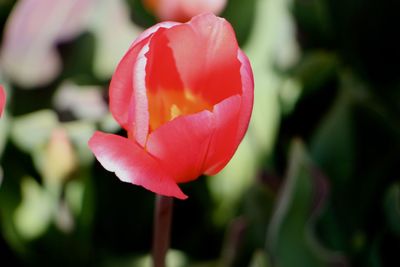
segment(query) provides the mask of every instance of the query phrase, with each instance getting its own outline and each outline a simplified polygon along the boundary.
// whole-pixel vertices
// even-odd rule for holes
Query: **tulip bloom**
[[[164,22],[156,25],[142,33],[134,42],[119,64],[112,78],[109,91],[111,112],[120,125],[128,132],[128,138],[106,133],[96,132],[89,142],[90,148],[105,169],[116,173],[120,180],[141,186],[160,195],[173,196],[182,199],[187,198],[177,184],[196,180],[201,174],[213,175],[220,171],[232,157],[247,130],[253,104],[254,83],[251,67],[248,59],[238,46],[233,29],[227,21],[210,14],[195,16],[189,23]]]
[[[1,117],[3,112],[6,100],[6,95],[3,87],[0,84],[0,117]]]
[[[202,13],[209,12],[216,14],[218,14],[222,11],[226,4],[226,0],[144,0],[143,2],[146,7],[156,16],[163,21],[170,20],[175,21],[179,21],[183,22],[188,21],[192,17]]]

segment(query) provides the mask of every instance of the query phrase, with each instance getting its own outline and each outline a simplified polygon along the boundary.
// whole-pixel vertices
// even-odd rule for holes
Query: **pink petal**
[[[140,145],[144,146],[147,139],[149,128],[149,121],[148,106],[145,81],[146,77],[146,69],[147,59],[146,55],[149,50],[149,41],[153,38],[153,33],[162,28],[171,27],[177,24],[172,22],[164,22],[156,25],[143,32],[134,42],[117,67],[110,84],[110,109],[114,117],[122,127],[132,134],[135,139]]]
[[[215,131],[211,141],[204,166],[204,174],[213,175],[220,171],[229,161],[232,157],[238,146],[241,140],[238,140],[238,133],[241,105],[241,98],[238,94],[225,100],[214,106],[213,112],[215,120]]]
[[[197,0],[191,1],[181,0],[182,9],[187,18],[190,18],[197,15],[204,13],[210,12],[217,15],[222,11],[226,4],[227,0]]]
[[[188,21],[191,17],[207,12],[211,12],[215,14],[219,14],[222,10],[226,4],[226,0],[167,0],[160,0],[156,1],[152,0],[145,0],[144,3],[150,11],[154,12],[157,17],[161,20]]]
[[[155,193],[162,195],[175,197],[181,199],[186,199],[187,197],[180,189],[177,184],[165,170],[160,166],[159,162],[136,143],[126,138],[111,134],[107,134],[100,132],[96,132],[89,141],[89,146],[98,160],[107,171],[114,172],[121,181],[130,183],[141,186]]]
[[[216,104],[230,96],[241,93],[240,63],[237,57],[238,47],[234,32],[231,26],[226,20],[217,17],[211,14],[204,14],[195,17],[188,23],[175,26],[165,31],[176,62],[177,68],[185,87],[200,95],[211,104]]]
[[[3,113],[6,101],[6,96],[4,88],[0,85],[0,118],[2,114]]]
[[[71,39],[83,31],[87,25],[90,11],[95,1],[91,0],[78,0],[80,1],[62,0],[57,1],[49,0],[20,0],[16,4],[7,21],[5,29],[1,54],[1,62],[5,72],[15,81],[20,85],[27,87],[31,87],[43,85],[53,80],[61,69],[61,62],[55,46],[58,41]]]
[[[131,132],[138,142],[139,144],[144,145],[146,139],[148,128],[148,119],[149,115],[147,109],[147,100],[145,84],[145,69],[146,59],[144,54],[148,48],[147,44],[150,37],[148,37],[135,45],[127,52],[119,64],[112,78],[109,89],[110,103],[110,110],[114,117],[121,126],[129,132]]]
[[[240,71],[242,82],[242,101],[240,113],[239,125],[238,134],[237,138],[239,143],[242,140],[248,128],[249,123],[253,107],[254,95],[254,81],[253,74],[249,59],[247,57],[240,49],[238,52],[238,58],[242,65]]]
[[[254,82],[253,75],[249,60],[241,50],[238,50],[238,58],[242,65],[240,70],[242,82],[242,93],[241,97],[235,96],[227,99],[215,106],[213,112],[215,116],[216,124],[216,130],[211,143],[205,166],[205,173],[209,175],[213,175],[219,172],[227,164],[234,154],[237,148],[244,136],[248,128],[249,123],[253,106],[254,92]]]
[[[172,174],[176,182],[186,182],[198,178],[202,173],[202,168],[208,149],[211,137],[214,130],[213,115],[210,111],[204,111],[193,115],[181,116],[163,125],[150,134],[147,145],[147,149],[151,154],[160,159],[161,164]]]

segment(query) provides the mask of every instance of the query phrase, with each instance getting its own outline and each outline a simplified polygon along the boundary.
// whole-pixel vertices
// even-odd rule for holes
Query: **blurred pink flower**
[[[2,47],[0,53],[0,64],[6,75],[14,82],[23,87],[29,88],[46,85],[58,75],[62,67],[61,59],[56,50],[56,43],[71,40],[85,31],[90,31],[96,38],[94,66],[94,73],[102,78],[109,78],[118,62],[119,58],[130,44],[132,36],[137,35],[142,31],[130,21],[127,5],[123,0],[39,0],[20,0],[14,8],[6,23]]]
[[[61,68],[60,58],[54,46],[56,42],[72,39],[83,30],[88,18],[87,13],[95,0],[22,0],[17,2],[6,24],[1,53],[0,55],[2,67],[7,75],[22,86],[27,87],[38,86],[43,85],[51,81],[59,72]]]
[[[0,84],[0,117],[1,117],[5,106],[6,100],[6,95],[3,87]]]
[[[144,4],[159,20],[163,21],[167,20],[184,22],[189,20],[192,17],[197,15],[201,13],[211,12],[218,15],[224,8],[226,4],[227,0],[143,0]]]

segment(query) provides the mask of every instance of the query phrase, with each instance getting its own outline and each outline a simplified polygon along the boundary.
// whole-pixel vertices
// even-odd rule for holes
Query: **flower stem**
[[[165,262],[166,256],[170,243],[170,237],[172,216],[173,198],[159,195],[156,195],[155,212],[154,218],[153,247],[152,255],[153,257],[153,267],[165,267]]]

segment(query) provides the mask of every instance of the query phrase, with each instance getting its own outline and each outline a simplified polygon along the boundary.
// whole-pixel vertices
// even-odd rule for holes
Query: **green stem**
[[[156,198],[155,208],[153,240],[153,267],[165,267],[165,263],[166,255],[170,245],[170,237],[172,216],[173,198],[157,195]]]

